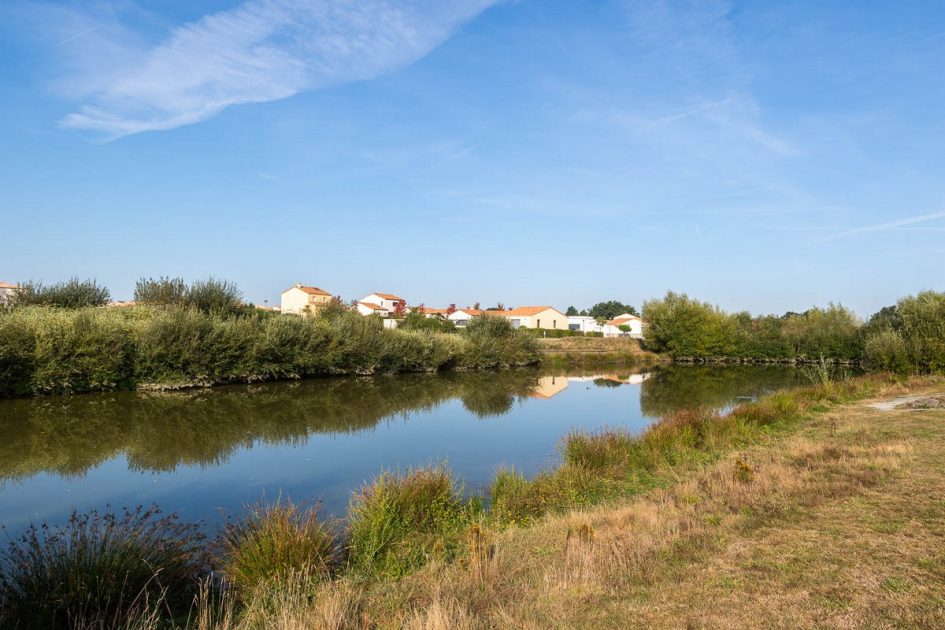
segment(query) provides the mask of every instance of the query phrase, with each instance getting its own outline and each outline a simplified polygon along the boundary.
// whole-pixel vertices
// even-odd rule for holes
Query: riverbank
[[[941,621],[940,567],[942,524],[938,490],[945,481],[945,414],[937,397],[927,406],[922,400],[945,389],[942,378],[900,380],[884,374],[777,392],[723,415],[692,409],[671,414],[638,437],[623,431],[569,434],[561,443],[562,465],[527,479],[511,469],[498,472],[485,498],[465,495],[444,465],[381,475],[354,495],[345,525],[335,540],[310,510],[284,503],[253,510],[227,530],[223,540],[202,545],[175,523],[118,520],[107,535],[118,542],[123,565],[141,568],[132,582],[118,576],[113,587],[136,602],[153,601],[153,571],[169,576],[150,549],[178,549],[172,569],[187,572],[160,584],[178,598],[152,612],[134,612],[135,626],[163,625],[139,620],[138,615],[187,614],[188,593],[205,595],[199,614],[208,627],[544,627],[549,625],[615,627],[635,618],[645,625],[740,625],[753,619],[752,602],[764,601],[770,623],[788,614],[802,627],[835,613],[839,619],[877,614],[873,601],[889,604],[891,624],[912,619],[931,624]],[[114,559],[77,551],[81,567],[75,582],[55,582],[57,567],[68,567],[72,553],[41,536],[23,538],[18,553],[5,560],[3,586],[13,618],[36,605],[35,599],[18,609],[18,586],[25,583],[39,591],[80,584]],[[225,582],[238,579],[241,586],[218,592],[201,587],[209,565]],[[907,409],[872,407],[858,400],[909,395]],[[103,601],[115,619],[115,590],[109,598],[78,602],[83,619]],[[47,616],[77,593],[45,594]],[[93,544],[100,534],[86,529],[68,538]],[[883,572],[863,584],[854,578],[868,570]],[[914,564],[890,563],[888,549]],[[733,605],[720,611],[714,602],[730,595]],[[821,584],[824,590],[811,594],[808,584]],[[146,544],[136,547],[141,532],[147,533]],[[816,556],[824,545],[835,555]],[[864,519],[847,528],[845,518]],[[739,555],[748,547],[757,555]]]
[[[310,318],[261,312],[225,315],[209,314],[192,308],[176,307],[80,308],[22,307],[0,310],[0,398],[8,397],[130,390],[168,390],[236,383],[251,383],[325,376],[494,369],[538,364],[539,356],[533,339],[499,318],[478,318],[463,331],[455,333],[385,329],[380,319],[345,311]]]
[[[798,392],[796,401],[809,400],[794,421],[777,422],[757,437],[701,465],[686,457],[662,472],[675,480],[636,497],[540,519],[527,527],[471,529],[465,540],[466,552],[458,562],[437,561],[398,581],[341,580],[322,587],[312,604],[300,604],[293,589],[270,590],[242,623],[296,627],[360,627],[364,623],[393,628],[566,627],[620,628],[630,623],[648,627],[740,627],[747,626],[836,627],[887,626],[940,627],[945,621],[945,530],[940,488],[945,487],[945,409],[880,409],[871,404],[907,394],[926,396],[945,391],[943,380],[932,378],[898,382],[869,376],[824,398]]]
[[[576,337],[537,338],[536,342],[541,355],[541,361],[544,366],[564,368],[619,368],[654,365],[668,360],[654,353],[643,350],[639,340],[623,337]]]

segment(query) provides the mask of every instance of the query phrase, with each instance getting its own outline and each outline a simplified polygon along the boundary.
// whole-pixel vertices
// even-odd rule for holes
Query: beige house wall
[[[332,296],[314,295],[310,294],[297,287],[293,287],[281,293],[281,312],[286,313],[303,314],[307,306],[312,314],[318,309],[327,304],[332,300]]]

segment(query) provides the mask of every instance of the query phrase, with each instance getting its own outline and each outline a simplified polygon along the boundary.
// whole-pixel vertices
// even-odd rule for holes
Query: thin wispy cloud
[[[89,84],[101,86],[60,122],[66,127],[100,132],[108,139],[141,132],[170,129],[204,120],[233,105],[273,101],[322,87],[369,79],[401,68],[427,55],[466,22],[499,0],[248,0],[234,8],[210,15],[172,30],[164,41],[146,50],[126,50],[132,64],[102,81],[94,59],[87,59],[83,71]]]
[[[840,239],[862,234],[879,232],[894,231],[913,231],[921,229],[932,231],[937,231],[942,228],[922,226],[922,229],[915,225],[945,218],[945,211],[925,214],[912,216],[899,219],[850,229],[842,230],[824,238],[823,241],[828,241]]]

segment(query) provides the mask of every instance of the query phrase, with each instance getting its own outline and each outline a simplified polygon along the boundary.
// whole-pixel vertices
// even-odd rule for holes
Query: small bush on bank
[[[864,354],[867,367],[874,370],[885,370],[900,373],[912,371],[915,367],[911,359],[909,345],[898,331],[889,329],[871,335],[866,339]]]
[[[516,330],[506,318],[484,315],[472,319],[465,329],[464,336],[470,343],[463,360],[464,365],[471,367],[484,368],[506,367],[526,364],[537,355],[537,347],[533,338],[523,330]]]
[[[468,511],[461,497],[461,493],[448,469],[441,465],[408,470],[405,474],[384,473],[355,494],[350,505],[348,517],[348,551],[350,568],[359,573],[398,577],[424,564],[434,555],[448,555],[467,521]]]
[[[112,513],[73,514],[68,524],[62,528],[31,527],[0,556],[0,627],[52,628],[57,627],[108,627],[156,608],[175,614],[187,613],[207,566],[197,526],[180,523],[175,516],[161,517],[157,509],[138,509],[117,515]]]
[[[267,506],[251,506],[240,520],[226,526],[221,537],[219,565],[226,582],[243,599],[273,581],[283,581],[303,575],[315,582],[328,579],[338,558],[333,524],[320,521],[315,510],[302,508],[290,502],[280,502]]]
[[[93,280],[81,281],[77,278],[73,278],[68,281],[49,285],[32,281],[21,284],[14,292],[9,302],[11,307],[38,306],[43,306],[63,308],[80,308],[105,305],[110,299],[110,293],[107,288],[99,285]]]

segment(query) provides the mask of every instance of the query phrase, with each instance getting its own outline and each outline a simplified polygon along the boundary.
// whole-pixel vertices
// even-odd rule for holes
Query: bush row
[[[835,361],[862,363],[873,369],[907,372],[939,372],[945,370],[945,294],[927,291],[900,300],[896,305],[885,307],[864,324],[851,310],[832,304],[825,308],[813,308],[805,312],[753,317],[748,312],[728,313],[716,306],[690,298],[684,294],[669,292],[664,298],[644,302],[643,315],[646,322],[645,348],[679,359],[733,359],[787,361],[815,361],[824,358]]]
[[[893,382],[888,376],[877,375],[839,382],[825,380],[808,388],[776,393],[735,409],[726,415],[695,409],[669,415],[638,437],[622,430],[569,434],[561,444],[562,465],[530,479],[511,469],[499,471],[490,489],[488,510],[479,497],[467,498],[447,468],[439,464],[398,474],[385,472],[353,495],[345,529],[318,519],[316,511],[285,502],[250,509],[244,519],[227,526],[214,544],[202,546],[196,529],[149,512],[126,513],[124,517],[76,515],[64,528],[32,528],[0,557],[0,626],[38,627],[96,625],[101,621],[126,625],[146,614],[184,616],[198,591],[209,588],[211,571],[223,580],[215,585],[246,605],[267,588],[321,582],[343,574],[361,579],[398,578],[434,559],[450,562],[470,550],[469,542],[481,541],[483,526],[503,528],[614,497],[634,494],[677,478],[681,471],[699,466],[797,420],[802,413],[830,402],[843,402],[875,394],[880,386]],[[750,476],[750,468],[735,473]]]
[[[380,319],[344,312],[317,318],[263,315],[224,316],[183,307],[160,307],[59,309],[43,307],[24,307],[0,311],[0,397],[36,394],[89,392],[149,387],[173,387],[300,378],[332,374],[374,374],[390,372],[429,371],[451,368],[492,368],[535,363],[538,355],[531,339],[514,331],[504,320],[475,322],[462,334],[384,329]]]

